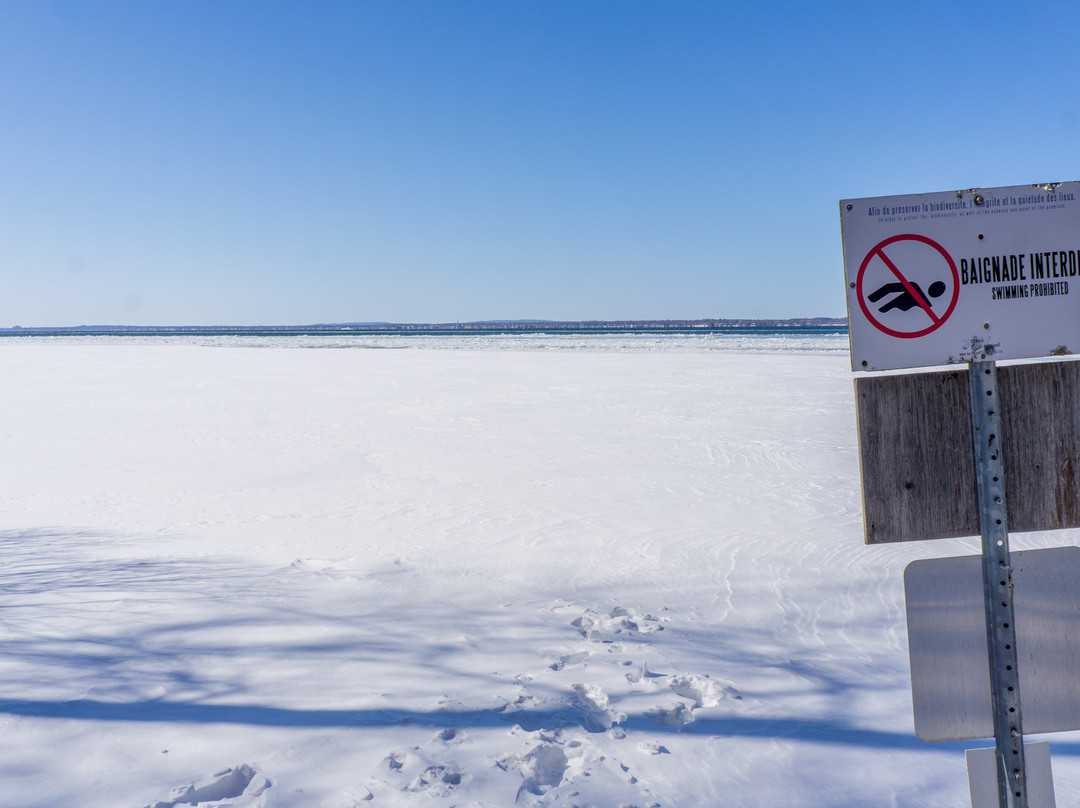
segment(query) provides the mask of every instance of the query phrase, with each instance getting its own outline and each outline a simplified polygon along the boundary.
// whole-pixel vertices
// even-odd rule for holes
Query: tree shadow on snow
[[[348,700],[319,692],[320,676],[334,682],[337,667],[359,672],[370,666],[406,667],[450,696],[456,683],[489,691],[510,686],[510,674],[491,672],[476,661],[536,657],[535,670],[553,670],[540,648],[582,642],[565,609],[556,614],[550,603],[526,604],[532,611],[468,608],[422,597],[424,579],[405,566],[353,568],[314,565],[274,569],[236,558],[127,558],[123,552],[124,537],[51,529],[0,532],[0,658],[8,664],[0,688],[0,714],[98,722],[149,722],[311,728],[382,728],[406,725],[473,728],[521,727],[528,731],[576,727],[602,732],[613,724],[627,733],[717,738],[782,739],[809,743],[925,752],[932,749],[956,753],[989,741],[925,744],[912,734],[857,727],[843,718],[720,715],[702,708],[686,723],[659,721],[655,711],[621,713],[597,727],[595,715],[559,683],[529,678],[537,693],[551,695],[523,709],[505,701],[488,707],[466,707],[451,701],[437,708],[310,709],[258,704],[257,687],[246,677],[250,670],[284,669],[325,702]],[[779,658],[747,633],[699,623],[650,636],[650,643],[691,649],[704,666],[720,672],[735,658],[743,665],[782,669],[817,697],[847,701],[857,691],[898,686],[890,675],[875,685],[806,657]],[[1054,755],[1080,756],[1080,742],[1053,742]],[[43,693],[69,694],[82,691],[84,698],[42,697]],[[416,604],[399,596],[411,586],[417,590]],[[385,667],[372,678],[377,683],[388,681]],[[13,698],[22,691],[37,698]]]
[[[4,699],[0,701],[0,713],[30,717],[115,722],[159,722],[205,724],[233,724],[264,727],[329,728],[383,728],[406,725],[429,726],[435,728],[493,728],[519,725],[528,731],[549,730],[582,725],[572,710],[533,711],[518,714],[479,709],[419,711],[387,709],[367,710],[303,710],[254,705],[224,705],[154,701],[115,703],[89,700],[45,701]],[[782,739],[822,744],[916,751],[926,751],[930,746],[912,736],[849,726],[843,723],[817,720],[742,718],[697,718],[690,724],[675,727],[658,724],[652,715],[630,715],[616,725],[627,732],[638,731],[651,735],[673,734],[727,738]],[[1054,742],[1054,755],[1080,756],[1080,742]],[[935,749],[961,751],[993,741],[934,743]]]

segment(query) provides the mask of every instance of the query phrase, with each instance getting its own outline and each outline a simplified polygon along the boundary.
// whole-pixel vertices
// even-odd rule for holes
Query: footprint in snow
[[[638,745],[641,750],[651,755],[670,754],[670,751],[664,746],[654,742],[643,742]]]
[[[463,729],[456,728],[445,728],[438,733],[434,740],[443,744],[449,745],[463,742],[467,736]]]
[[[613,608],[608,616],[603,616],[591,610],[587,610],[580,616],[570,622],[589,642],[605,642],[605,636],[624,635],[632,636],[660,631],[664,628],[661,624],[661,619],[650,614],[640,615],[633,609],[622,606]]]
[[[551,664],[549,668],[554,671],[560,671],[567,667],[579,664],[585,661],[590,655],[590,651],[581,651],[560,656],[557,661]]]
[[[257,806],[256,801],[272,783],[248,764],[242,764],[234,768],[226,768],[192,784],[175,788],[170,793],[168,799],[151,803],[147,808],[177,808],[177,806],[197,806],[204,803],[211,803],[226,799],[241,800],[232,804],[238,808],[245,806]]]
[[[729,685],[723,685],[718,682],[707,677],[687,675],[689,676],[669,676],[669,685],[675,694],[693,701],[693,708],[710,707],[715,707],[725,698],[742,699],[737,690]]]
[[[395,788],[414,793],[422,792],[431,797],[445,797],[451,790],[468,782],[469,777],[463,774],[454,762],[435,762],[425,757],[418,746],[407,750],[396,750],[389,753],[383,761],[399,784],[404,780],[408,780],[404,786],[396,785]],[[436,740],[446,743],[444,735],[452,741],[456,735],[449,735],[454,730],[444,730],[436,736]]]
[[[453,766],[434,765],[427,768],[413,779],[407,787],[409,792],[428,792],[434,790],[441,795],[446,793],[452,788],[462,784],[462,774]]]
[[[524,780],[518,794],[519,800],[523,792],[540,796],[550,789],[561,785],[570,763],[564,750],[556,744],[542,743],[523,756],[503,759],[497,764],[504,770],[515,769],[519,770]]]
[[[627,714],[610,708],[610,701],[606,692],[601,687],[585,684],[574,684],[573,687],[577,697],[578,706],[584,713],[582,725],[588,732],[603,732],[626,720]]]
[[[409,762],[417,761],[417,757],[412,753],[412,750],[398,750],[390,752],[382,762],[393,772],[401,772]],[[419,749],[414,746],[414,750]]]
[[[659,707],[652,711],[653,721],[660,726],[674,727],[683,726],[693,721],[693,713],[691,709],[687,707],[685,703],[680,703],[669,709]]]

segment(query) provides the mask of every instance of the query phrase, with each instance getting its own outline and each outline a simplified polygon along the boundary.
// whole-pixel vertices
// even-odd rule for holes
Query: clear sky
[[[1080,179],[1080,2],[692,2],[628,0],[401,0],[370,2],[0,0],[0,326],[103,324],[296,324],[320,322],[842,316],[845,311],[838,199]]]

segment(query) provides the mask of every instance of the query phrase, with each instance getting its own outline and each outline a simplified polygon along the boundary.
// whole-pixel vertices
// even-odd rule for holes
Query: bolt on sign
[[[852,363],[856,371],[923,367],[974,361],[1046,357],[1080,352],[1080,182],[1066,182],[1037,185],[973,189],[924,194],[841,200],[840,206]]]

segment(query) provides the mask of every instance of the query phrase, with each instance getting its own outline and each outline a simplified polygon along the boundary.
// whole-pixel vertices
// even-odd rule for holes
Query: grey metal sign
[[[987,645],[986,614],[980,556],[971,556],[913,561],[904,571],[915,732],[924,741],[962,740],[994,736]],[[1011,552],[1018,671],[1023,703],[1023,732],[1029,734],[1080,729],[1080,708],[1076,680],[1080,665],[1080,547]]]
[[[972,808],[999,808],[999,799],[996,768],[997,764],[995,748],[965,750],[967,764]],[[1049,748],[1049,743],[1045,741],[1024,744],[1028,778],[1028,808],[1056,808]]]

